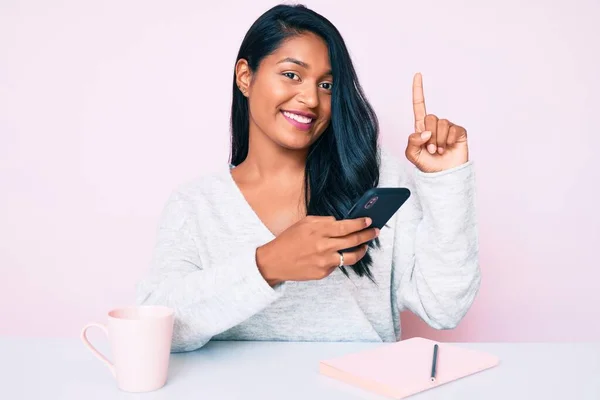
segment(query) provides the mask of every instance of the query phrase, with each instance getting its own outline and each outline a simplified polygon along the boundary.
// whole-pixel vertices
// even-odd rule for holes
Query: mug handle
[[[86,330],[92,327],[97,327],[103,330],[106,336],[108,337],[108,331],[107,327],[103,324],[99,323],[90,323],[83,327],[80,335],[81,339],[88,349],[107,366],[110,370],[113,376],[116,377],[115,366],[102,354],[90,343],[86,335]]]

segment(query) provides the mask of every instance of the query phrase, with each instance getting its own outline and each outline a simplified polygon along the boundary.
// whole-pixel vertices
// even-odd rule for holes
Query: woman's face
[[[326,42],[310,32],[286,40],[278,50],[263,59],[257,71],[252,75],[245,60],[240,60],[236,67],[238,84],[249,99],[250,135],[263,134],[279,146],[293,150],[306,149],[322,134],[329,124],[331,115],[331,95],[333,81]]]

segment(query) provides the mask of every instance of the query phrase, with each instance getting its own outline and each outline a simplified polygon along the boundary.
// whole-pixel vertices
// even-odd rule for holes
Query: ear
[[[245,97],[249,97],[249,93],[252,76],[252,74],[249,66],[247,60],[242,58],[237,61],[235,69],[236,77],[236,83],[238,87]]]

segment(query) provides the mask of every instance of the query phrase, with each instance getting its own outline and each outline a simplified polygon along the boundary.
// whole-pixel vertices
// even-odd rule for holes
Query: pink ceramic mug
[[[107,365],[115,378],[120,389],[129,392],[146,392],[158,389],[165,385],[168,371],[174,320],[174,310],[170,308],[161,306],[132,306],[111,310],[108,314],[108,324],[94,323],[89,323],[81,330],[81,338],[84,344],[102,361]],[[113,359],[113,364],[91,344],[86,335],[86,331],[91,327],[100,327],[108,337]]]

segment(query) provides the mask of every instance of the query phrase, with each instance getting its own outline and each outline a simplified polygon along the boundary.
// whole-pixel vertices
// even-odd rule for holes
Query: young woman
[[[162,215],[150,273],[138,284],[137,304],[162,304],[176,309],[172,351],[192,351],[213,340],[362,341],[395,341],[401,339],[400,311],[409,309],[437,330],[454,328],[470,308],[479,287],[478,243],[474,197],[474,170],[468,155],[465,128],[426,112],[420,73],[413,81],[415,132],[409,136],[405,154],[413,168],[404,171],[399,160],[378,148],[378,121],[358,82],[349,53],[338,30],[325,18],[303,6],[279,5],[267,11],[251,26],[240,47],[234,72],[231,118],[232,143],[230,163],[224,163],[221,171],[184,184],[173,191]],[[380,232],[363,219],[341,220],[356,200],[371,187],[408,187],[413,194]],[[356,251],[339,251],[362,244]]]

